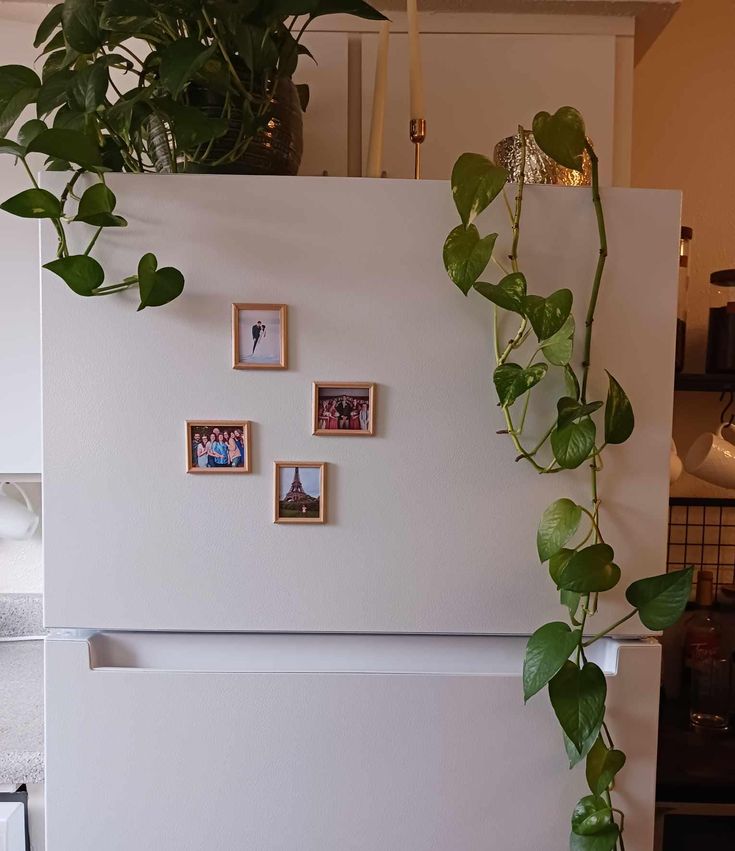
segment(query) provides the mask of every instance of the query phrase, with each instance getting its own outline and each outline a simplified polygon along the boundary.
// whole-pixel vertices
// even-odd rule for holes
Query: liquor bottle
[[[721,645],[721,633],[714,617],[712,609],[714,602],[713,576],[711,571],[699,570],[697,580],[695,610],[687,622],[684,643],[684,684],[688,692],[691,681],[691,673],[693,666],[707,659],[714,659],[720,655]]]

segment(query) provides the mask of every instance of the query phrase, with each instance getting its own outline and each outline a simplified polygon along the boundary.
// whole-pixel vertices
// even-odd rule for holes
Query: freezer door
[[[50,851],[162,851],[349,851],[517,851],[566,849],[572,805],[586,792],[583,768],[567,773],[559,731],[543,694],[523,708],[519,674],[524,642],[518,639],[319,636],[117,636],[107,634],[86,640],[50,639],[47,644],[47,846]],[[617,745],[628,751],[629,759],[614,794],[625,814],[627,851],[651,851],[654,804],[659,648],[654,643],[605,643],[595,647],[595,659],[609,672],[609,722]]]
[[[45,602],[47,625],[100,629],[528,634],[559,613],[558,598],[535,554],[535,530],[544,508],[560,495],[590,502],[588,468],[563,476],[541,476],[519,463],[508,440],[494,433],[505,425],[492,387],[492,305],[475,292],[467,298],[446,278],[440,248],[457,219],[447,182],[294,178],[111,175],[108,180],[131,227],[97,242],[110,281],[134,272],[142,251],[154,251],[162,265],[179,264],[186,274],[185,294],[173,304],[137,313],[134,293],[82,300],[48,272],[43,285]],[[612,623],[629,611],[622,594],[628,581],[665,570],[680,194],[613,188],[604,192],[611,252],[600,297],[593,352],[592,399],[605,399],[608,368],[629,392],[638,423],[630,443],[610,448],[601,482],[604,525],[626,580],[603,603],[599,623]],[[562,286],[574,290],[579,341],[598,254],[597,226],[588,190],[530,185],[523,210],[522,264],[532,291],[547,295]],[[233,370],[230,308],[234,302],[288,305],[288,370]],[[252,468],[247,475],[187,475],[186,419],[252,421]],[[312,436],[313,381],[375,382],[375,436]],[[326,525],[274,525],[274,461],[327,461]],[[480,219],[481,230],[500,232],[497,255],[511,251],[504,204],[498,203]],[[563,393],[561,371],[555,368],[538,390]],[[46,260],[55,254],[55,236],[50,227],[42,234]],[[531,436],[546,431],[550,423],[530,420]],[[619,632],[634,635],[643,629],[632,619]]]

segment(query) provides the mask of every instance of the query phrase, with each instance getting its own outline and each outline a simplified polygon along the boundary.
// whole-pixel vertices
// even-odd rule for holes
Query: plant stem
[[[518,130],[521,142],[521,156],[518,187],[515,202],[515,208],[513,216],[512,232],[513,236],[510,258],[513,271],[517,273],[519,271],[518,264],[518,249],[520,234],[520,222],[521,218],[525,177],[526,151],[526,140],[524,131],[522,126],[519,126]]]
[[[97,240],[103,229],[102,227],[99,227],[91,239],[87,247],[84,252],[84,256],[88,256],[93,247]]]
[[[247,94],[246,90],[241,81],[236,71],[227,51],[224,46],[206,9],[202,7],[202,14],[223,57],[231,73],[235,87],[243,94]]]
[[[592,328],[597,301],[608,251],[604,216],[599,189],[599,176],[598,159],[591,145],[587,142],[586,149],[591,161],[592,183],[592,197],[596,215],[600,246],[598,260],[585,323],[586,329],[583,362],[583,374],[581,392],[581,400],[584,405],[586,401],[587,386],[590,364],[592,333]]]
[[[602,631],[594,635],[586,641],[581,642],[583,647],[587,647],[591,645],[601,638],[613,631],[617,627],[637,614],[638,609],[633,609],[632,611]]]

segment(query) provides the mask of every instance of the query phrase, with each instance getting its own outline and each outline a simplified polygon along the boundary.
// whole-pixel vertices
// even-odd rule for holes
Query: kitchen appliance
[[[561,736],[545,695],[522,706],[520,671],[527,636],[544,621],[562,618],[557,596],[535,553],[534,527],[545,506],[558,496],[558,482],[514,465],[511,448],[494,431],[501,427],[492,388],[491,305],[475,294],[465,299],[445,276],[440,245],[457,220],[447,182],[302,178],[109,175],[107,179],[130,226],[124,234],[105,235],[106,269],[124,277],[145,248],[186,271],[184,297],[167,306],[136,313],[134,293],[84,301],[44,272],[43,294],[45,571],[47,643],[47,834],[49,851],[199,851],[203,848],[318,851],[472,851],[492,845],[510,851],[567,846],[570,810],[586,788],[583,770],[567,772]],[[605,466],[603,512],[626,581],[665,570],[680,194],[608,188],[604,193],[611,253],[601,294],[593,350],[595,399],[606,391],[605,365],[625,387],[636,409],[637,429]],[[627,851],[648,851],[652,841],[660,648],[634,618],[591,650],[609,676],[609,721],[629,760],[615,787],[626,819]],[[521,262],[533,292],[571,287],[581,329],[597,256],[597,230],[589,190],[530,186],[525,193]],[[245,301],[289,305],[289,370],[240,372],[231,368],[230,305]],[[253,472],[243,476],[187,476],[185,421],[195,417],[251,420]],[[371,381],[377,384],[375,436],[341,441],[311,434],[312,381]],[[274,525],[272,463],[282,457],[328,462],[330,482],[325,526]],[[483,213],[482,230],[499,230],[498,257],[509,253],[510,233],[502,203]],[[628,610],[622,586],[609,596],[593,625],[613,623]],[[566,479],[569,498],[588,499],[585,469]],[[43,227],[43,258],[55,251],[53,231]]]

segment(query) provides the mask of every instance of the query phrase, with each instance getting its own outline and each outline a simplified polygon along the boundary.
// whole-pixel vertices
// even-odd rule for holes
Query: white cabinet
[[[612,183],[614,117],[615,37],[611,35],[588,36],[449,33],[426,33],[422,40],[425,74],[427,138],[422,147],[422,178],[447,179],[458,156],[468,150],[492,156],[495,142],[516,132],[519,122],[529,129],[534,114],[542,109],[553,111],[564,104],[575,105],[582,113],[601,162],[601,182]],[[413,177],[413,149],[408,136],[408,35],[399,33],[391,37],[389,55],[389,92],[386,111],[383,167],[390,177]],[[363,38],[363,154],[367,154],[377,36],[370,35]]]
[[[566,848],[571,808],[587,792],[583,767],[568,772],[557,723],[543,694],[523,708],[520,675],[525,638],[353,636],[159,635],[117,637],[95,635],[89,640],[47,640],[47,832],[49,848],[61,851],[201,851],[205,849],[256,849],[260,851],[452,851],[556,849]],[[595,647],[594,659],[608,672],[608,718],[618,745],[628,752],[628,762],[616,782],[616,800],[626,813],[625,838],[628,851],[648,851],[652,848],[657,706],[660,648],[654,643],[617,644],[608,640]]]
[[[0,211],[0,287],[2,291],[2,308],[0,312],[0,409],[4,420],[3,438],[0,442],[0,479],[15,479],[39,476],[41,469],[41,423],[38,228],[36,221],[17,218]],[[35,29],[33,24],[11,21],[0,21],[0,64],[32,64],[36,52],[32,46]],[[29,187],[29,179],[24,169],[8,156],[0,156],[0,201]]]

